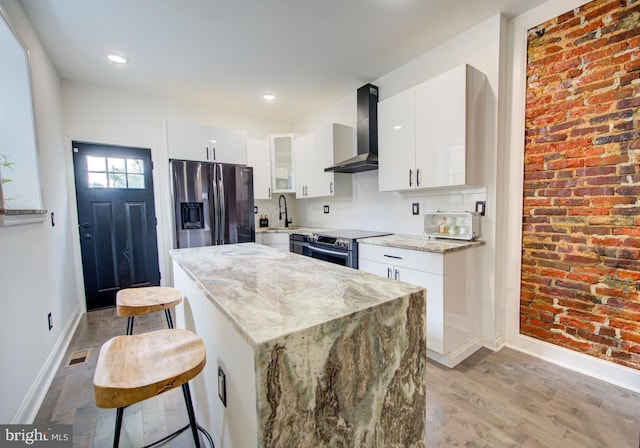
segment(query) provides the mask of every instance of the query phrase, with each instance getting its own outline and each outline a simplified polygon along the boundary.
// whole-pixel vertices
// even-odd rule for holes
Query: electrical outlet
[[[329,205],[324,205],[324,214],[329,214],[330,212],[329,213],[330,208],[329,210]]]
[[[475,211],[480,213],[481,216],[485,216],[486,206],[486,201],[476,201],[475,204]]]
[[[52,313],[50,312],[49,312],[47,317],[48,321],[48,330],[51,331],[53,327]]]
[[[254,214],[258,214],[258,206],[254,206]]]
[[[221,401],[226,408],[227,406],[226,383],[226,376],[224,372],[220,366],[218,368],[218,394]]]
[[[419,215],[419,203],[412,203],[412,215]]]

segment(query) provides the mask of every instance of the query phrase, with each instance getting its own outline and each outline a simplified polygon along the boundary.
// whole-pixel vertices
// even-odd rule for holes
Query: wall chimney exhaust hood
[[[378,147],[377,114],[378,88],[371,84],[367,84],[357,89],[357,155],[325,169],[325,172],[350,173],[354,173],[374,170],[378,169]]]

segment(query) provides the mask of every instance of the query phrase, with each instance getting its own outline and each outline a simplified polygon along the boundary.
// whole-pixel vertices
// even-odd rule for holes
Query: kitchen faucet
[[[285,196],[281,194],[279,197],[278,203],[279,207],[279,220],[282,220],[282,216],[283,214],[281,206],[281,201],[284,200],[284,209],[285,223],[285,227],[288,228],[290,223],[292,223],[292,219],[288,218],[288,213],[286,201],[286,197]]]

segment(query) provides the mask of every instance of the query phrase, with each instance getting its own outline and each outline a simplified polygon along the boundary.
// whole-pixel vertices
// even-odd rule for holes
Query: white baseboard
[[[504,337],[505,336],[501,335],[493,339],[486,339],[486,337],[483,341],[483,346],[488,349],[494,352],[496,352],[500,350],[505,344]]]
[[[444,355],[438,353],[427,348],[427,357],[447,367],[452,368],[454,367],[472,354],[483,346],[482,337],[477,337],[460,349],[455,352],[450,352]]]
[[[77,305],[61,334],[59,338],[34,381],[21,405],[12,419],[10,424],[32,424],[60,365],[64,361],[64,356],[74,334],[81,317],[81,306]]]
[[[583,374],[627,389],[640,394],[640,370],[634,369],[603,360],[595,357],[571,350],[548,343],[523,335],[518,335],[504,345],[506,346]]]

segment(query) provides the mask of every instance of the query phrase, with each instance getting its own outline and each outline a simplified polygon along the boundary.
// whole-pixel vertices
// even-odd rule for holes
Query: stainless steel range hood
[[[378,88],[371,84],[366,84],[357,90],[357,155],[325,169],[325,172],[350,173],[354,173],[374,170],[378,169],[378,147],[377,114]]]

